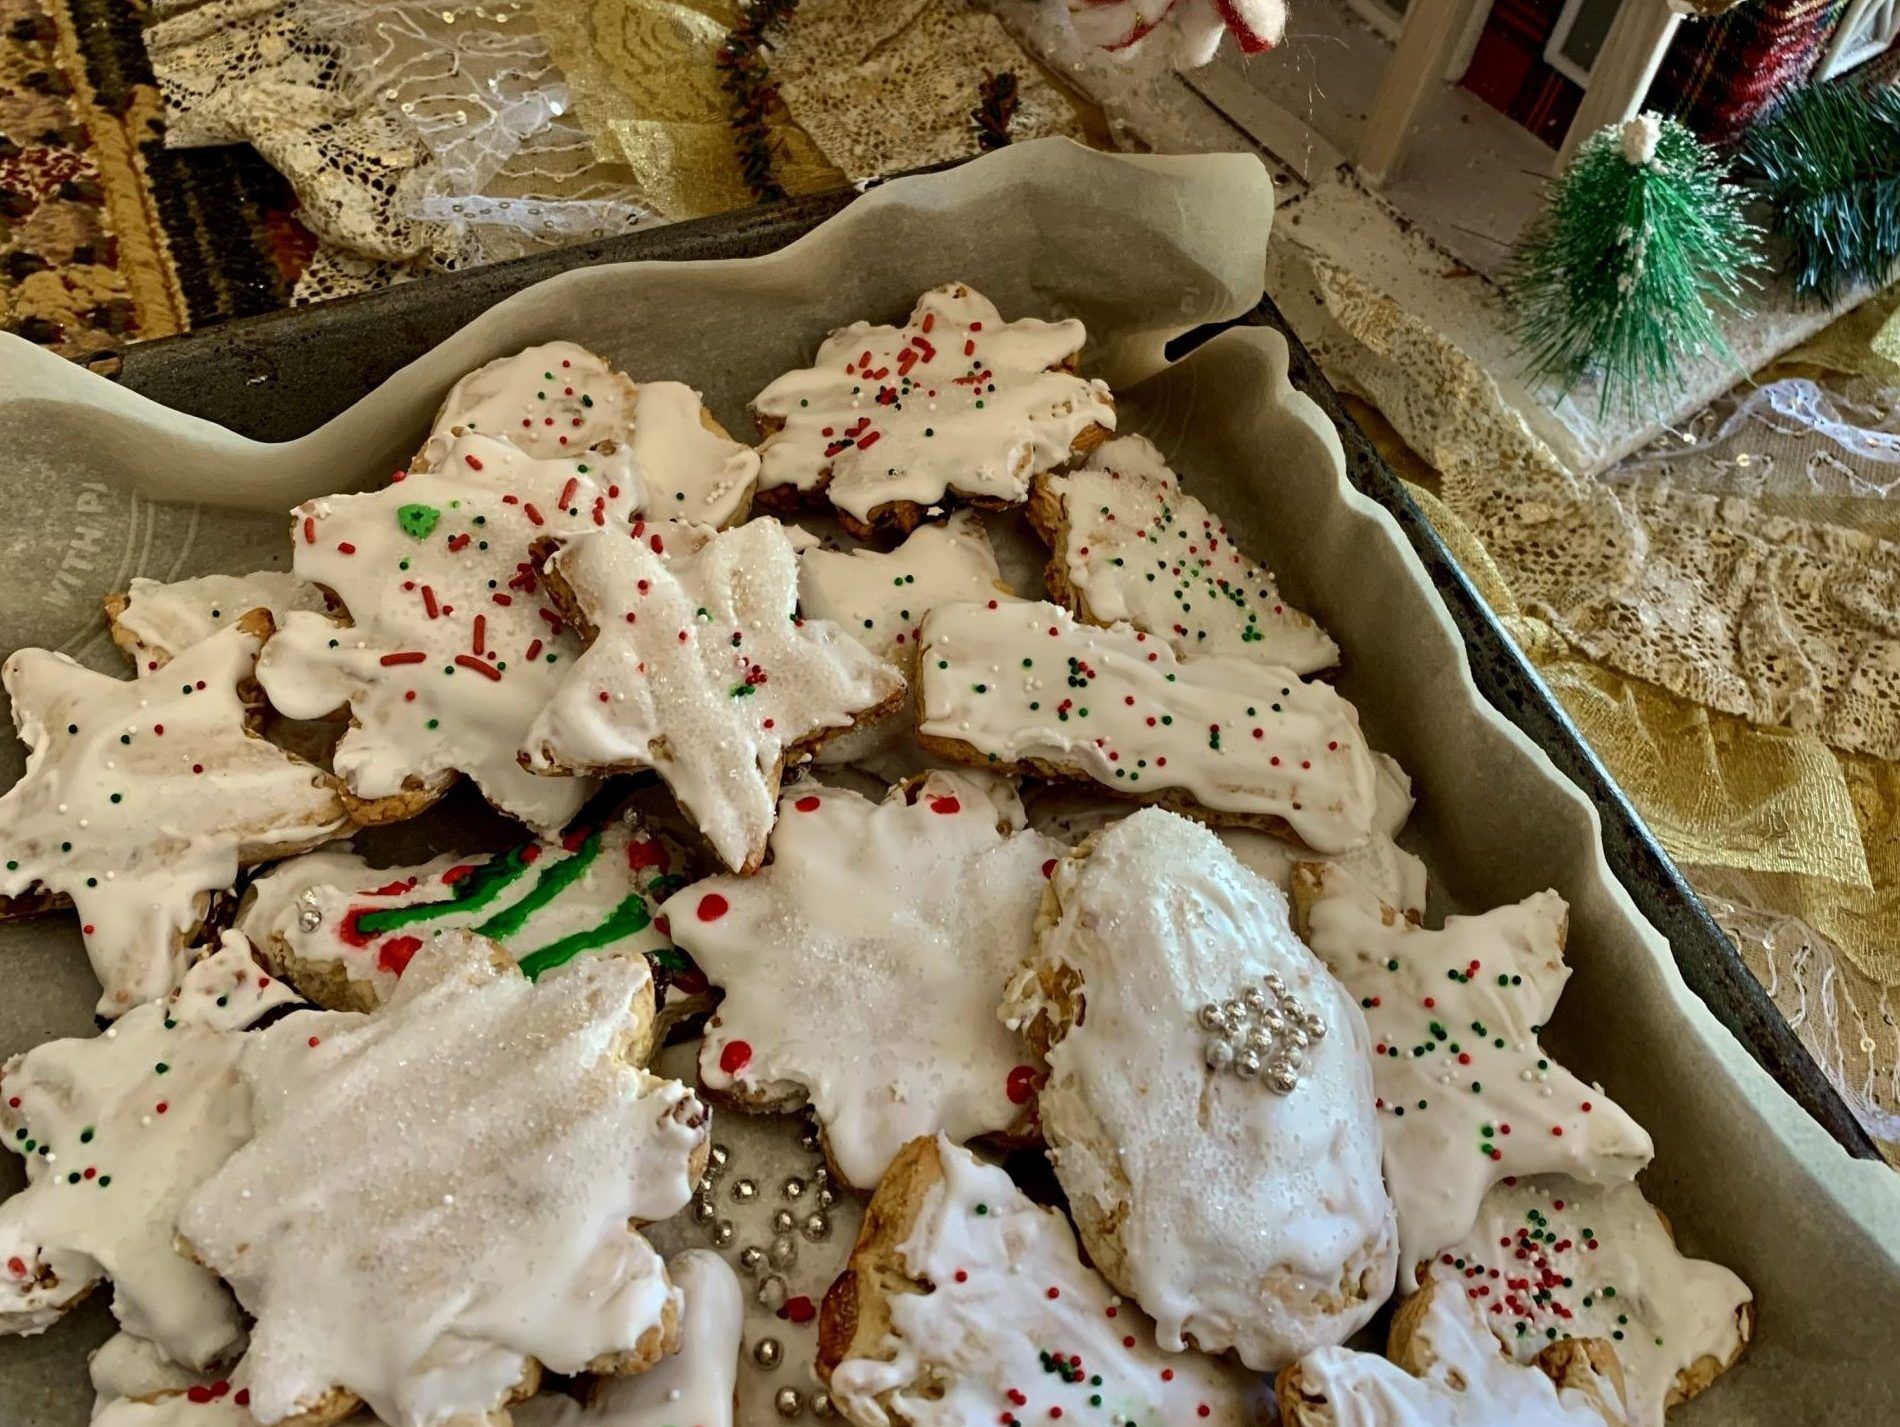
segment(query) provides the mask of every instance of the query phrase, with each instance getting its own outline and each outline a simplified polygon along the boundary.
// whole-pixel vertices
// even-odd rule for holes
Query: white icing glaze
[[[1179,660],[1163,641],[1125,626],[1094,628],[1049,602],[991,606],[974,602],[938,607],[925,620],[919,675],[920,734],[961,741],[996,760],[1042,759],[1085,774],[1120,794],[1140,797],[1178,791],[1215,813],[1276,816],[1319,851],[1337,853],[1366,842],[1376,824],[1378,770],[1350,705],[1326,685],[1302,683],[1294,674],[1224,655]]]
[[[386,1004],[373,1014],[303,1011],[252,1037],[239,1066],[254,1094],[256,1133],[184,1206],[179,1235],[229,1283],[256,1321],[239,1377],[260,1423],[277,1423],[341,1386],[395,1427],[425,1427],[493,1408],[520,1379],[530,1356],[557,1371],[577,1372],[599,1355],[633,1348],[677,1299],[655,1251],[628,1225],[675,1213],[691,1195],[690,1158],[706,1135],[706,1115],[688,1087],[651,1076],[622,1057],[641,1053],[652,978],[640,957],[583,957],[530,983],[478,938],[450,933],[423,946]]]
[[[1426,931],[1382,909],[1376,896],[1333,869],[1320,869],[1321,895],[1308,912],[1308,942],[1364,1009],[1372,1036],[1387,1172],[1398,1213],[1403,1260],[1415,1264],[1469,1233],[1487,1188],[1506,1176],[1561,1172],[1591,1182],[1628,1181],[1652,1157],[1651,1139],[1621,1108],[1547,1057],[1537,1041],[1570,974],[1561,954],[1566,904],[1550,890],[1477,916],[1448,917],[1442,931]]]
[[[923,293],[903,328],[856,323],[836,331],[822,344],[811,367],[784,374],[757,395],[752,406],[761,419],[784,423],[762,444],[761,490],[788,485],[807,492],[823,487],[833,505],[862,522],[893,501],[935,506],[951,493],[1015,503],[1026,500],[1032,475],[1069,461],[1071,443],[1092,425],[1114,429],[1115,412],[1107,385],[1056,369],[1079,353],[1087,337],[1080,321],[1003,320],[992,302],[959,283]]]
[[[1593,1186],[1555,1175],[1495,1185],[1487,1193],[1472,1232],[1432,1262],[1438,1293],[1468,1295],[1499,1342],[1520,1362],[1528,1362],[1552,1340],[1593,1337],[1609,1342],[1623,1367],[1630,1427],[1660,1427],[1678,1374],[1706,1356],[1726,1364],[1744,1343],[1737,1311],[1753,1297],[1746,1285],[1724,1266],[1682,1256],[1657,1212],[1635,1185]]]
[[[921,525],[890,553],[864,547],[847,552],[820,548],[802,554],[798,593],[803,614],[836,623],[875,654],[907,666],[913,664],[924,616],[938,605],[964,601],[1015,598],[1004,583],[982,522],[973,512],[958,511],[943,522]]]
[[[776,521],[756,520],[717,535],[689,525],[650,529],[647,538],[631,540],[609,533],[579,537],[553,558],[598,635],[549,700],[526,735],[524,759],[532,769],[656,769],[729,867],[755,865],[771,827],[781,763],[797,741],[849,726],[854,716],[901,693],[902,675],[827,622],[796,620],[797,562],[791,543]]]
[[[347,819],[337,791],[321,770],[249,734],[238,684],[250,676],[261,640],[243,628],[230,628],[186,650],[159,675],[126,682],[82,668],[65,656],[34,648],[17,651],[5,663],[4,679],[21,739],[30,747],[24,776],[0,801],[0,895],[17,896],[37,886],[68,895],[79,917],[89,959],[104,988],[97,1010],[110,1017],[171,991],[188,965],[183,941],[200,920],[199,894],[228,889],[241,864],[306,849],[341,828]]]
[[[335,750],[334,766],[356,795],[370,800],[400,794],[410,779],[438,789],[456,772],[467,773],[497,807],[544,833],[557,832],[595,789],[591,780],[537,778],[522,768],[515,755],[523,735],[581,651],[542,587],[530,550],[536,540],[598,529],[627,530],[612,502],[624,500],[633,478],[625,457],[538,461],[487,437],[469,434],[452,441],[441,470],[406,477],[377,492],[307,501],[293,516],[296,571],[340,596],[355,625],[341,629],[319,615],[295,614],[267,647],[258,665],[258,678],[275,707],[294,718],[322,718],[347,703],[354,722]]]
[[[732,1427],[744,1300],[739,1278],[719,1255],[707,1249],[689,1249],[667,1260],[668,1274],[683,1296],[679,1352],[645,1372],[633,1376],[601,1378],[584,1408],[572,1398],[546,1394],[512,1409],[513,1427]]]
[[[773,861],[753,878],[713,877],[680,891],[661,908],[675,937],[726,995],[705,1035],[700,1072],[709,1088],[768,1096],[790,1085],[807,1094],[825,1130],[829,1154],[850,1184],[870,1188],[906,1141],[941,1130],[957,1141],[1007,1128],[1018,1119],[1033,1087],[1028,1054],[994,1019],[1001,986],[1030,953],[1032,927],[1048,864],[1062,849],[1037,833],[1000,833],[997,810],[983,785],[954,773],[930,773],[907,799],[901,787],[879,804],[849,792],[802,786],[785,796],[771,846]]]
[[[444,400],[419,463],[438,468],[448,462],[457,435],[474,430],[539,459],[572,456],[605,440],[625,438],[631,426],[635,401],[634,385],[599,356],[572,342],[556,341],[493,360],[458,380]]]
[[[262,571],[242,576],[215,574],[169,583],[136,577],[130,581],[124,609],[113,621],[115,639],[126,645],[140,675],[152,673],[185,649],[222,630],[251,609],[267,608],[277,626],[295,611],[323,612],[327,605],[320,589],[286,572]]]
[[[932,1184],[899,1254],[908,1276],[931,1284],[929,1291],[891,1295],[891,1331],[880,1351],[888,1357],[847,1358],[832,1371],[831,1388],[840,1411],[859,1427],[889,1427],[896,1417],[914,1427],[975,1427],[1011,1417],[1027,1425],[1056,1419],[1083,1427],[1203,1423],[1216,1427],[1241,1427],[1265,1416],[1256,1383],[1236,1368],[1193,1354],[1167,1354],[1154,1347],[1152,1325],[1079,1260],[1071,1228],[1057,1211],[1033,1204],[1004,1173],[939,1136],[936,1147],[943,1179]],[[1049,1353],[1079,1359],[1079,1371],[1057,1374],[1049,1368]]]
[[[248,941],[226,932],[218,949],[193,965],[172,997],[138,1006],[97,1037],[49,1041],[8,1062],[0,1077],[0,1142],[24,1157],[29,1186],[0,1206],[0,1331],[34,1333],[46,1329],[104,1276],[114,1282],[113,1310],[124,1327],[183,1365],[202,1368],[227,1356],[243,1342],[237,1311],[215,1276],[175,1251],[173,1218],[185,1199],[250,1133],[250,1097],[234,1069],[246,1038],[237,1033],[270,1009],[296,1001],[293,992],[253,963]]]
[[[1061,920],[1042,933],[1037,958],[1011,985],[1001,1012],[1014,1028],[1048,1017],[1048,1032],[1061,1027],[1065,1014],[1045,1001],[1042,984],[1065,971],[1080,981],[1073,998],[1087,1010],[1053,1045],[1039,1107],[1052,1162],[1071,1203],[1094,1206],[1078,1223],[1093,1261],[1155,1318],[1159,1345],[1178,1352],[1188,1339],[1211,1353],[1233,1348],[1245,1365],[1273,1371],[1315,1346],[1342,1341],[1371,1317],[1390,1293],[1397,1259],[1392,1207],[1383,1189],[1366,1028],[1357,1008],[1293,934],[1284,895],[1241,865],[1205,827],[1160,809],[1143,809],[1101,833],[1086,858],[1066,857],[1054,873]],[[1257,989],[1270,972],[1324,1024],[1289,1095],[1208,1067],[1199,1010]],[[1116,1219],[1110,1243],[1095,1242],[1090,1217]]]
[[[1163,639],[1180,655],[1231,654],[1305,675],[1337,664],[1339,650],[1312,618],[1283,601],[1271,573],[1236,550],[1225,526],[1205,506],[1181,489],[1180,481],[1145,436],[1117,437],[1091,453],[1081,468],[1040,478],[1063,509],[1063,530],[1051,558],[1086,605],[1087,618],[1100,623],[1126,622]]]
[[[788,1385],[808,1394],[814,1388],[818,1304],[846,1263],[864,1212],[859,1195],[834,1185],[822,1158],[817,1128],[808,1115],[718,1113],[710,1161],[694,1198],[707,1209],[689,1211],[645,1229],[648,1239],[662,1252],[673,1256],[694,1246],[714,1244],[744,1282],[743,1350],[737,1367],[738,1421],[751,1427],[776,1419],[775,1393]],[[655,1073],[697,1084],[698,1041],[671,1045],[655,1059]],[[779,1346],[777,1366],[760,1362],[759,1345],[769,1339]]]
[[[761,462],[757,452],[703,423],[701,394],[680,382],[650,381],[638,385],[628,449],[646,487],[646,513],[649,519],[677,519],[724,528],[734,522],[749,503]]]
[[[115,1399],[148,1397],[209,1383],[213,1379],[176,1364],[158,1349],[151,1341],[121,1330],[88,1355],[88,1378],[95,1393],[94,1418]]]
[[[1570,1387],[1559,1390],[1541,1370],[1517,1364],[1497,1351],[1497,1345],[1460,1294],[1435,1292],[1416,1331],[1421,1349],[1433,1361],[1421,1376],[1411,1376],[1383,1357],[1342,1347],[1319,1348],[1300,1362],[1305,1395],[1325,1398],[1327,1427],[1604,1427],[1605,1420],[1584,1392]],[[1614,1388],[1598,1378],[1600,1397],[1614,1402]]]
[[[681,880],[668,874],[672,855],[635,820],[571,833],[560,842],[530,843],[502,855],[443,856],[421,866],[375,869],[354,854],[323,851],[283,863],[254,882],[237,924],[295,979],[301,968],[337,969],[355,985],[357,1009],[387,1001],[408,961],[427,938],[449,930],[469,930],[492,940],[534,976],[576,955],[594,952],[639,953],[677,962],[670,940],[652,921],[658,899]]]
[[[1069,14],[1078,34],[1089,43],[1109,51],[1124,51],[1145,43],[1167,43],[1175,69],[1195,69],[1213,60],[1227,32],[1233,32],[1243,54],[1259,53],[1278,43],[1286,27],[1286,0],[1067,0]]]

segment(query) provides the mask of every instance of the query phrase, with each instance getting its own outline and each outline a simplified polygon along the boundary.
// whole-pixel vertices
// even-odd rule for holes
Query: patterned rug
[[[282,178],[245,146],[170,152],[163,147],[163,108],[139,37],[147,14],[139,0],[0,0],[0,327],[70,356],[283,307],[314,242],[294,217],[295,198]]]

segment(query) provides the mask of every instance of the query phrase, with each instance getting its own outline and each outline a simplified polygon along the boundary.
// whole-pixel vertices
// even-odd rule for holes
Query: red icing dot
[[[954,796],[943,796],[931,799],[930,806],[932,812],[943,815],[952,815],[958,813],[961,807],[959,799]]]
[[[236,1405],[242,1407],[248,1407],[250,1400],[250,1395],[248,1389],[239,1389],[234,1396],[233,1400]]]
[[[1018,1105],[1026,1103],[1034,1091],[1037,1074],[1035,1067],[1026,1064],[1016,1066],[1009,1072],[1006,1082],[1006,1093],[1011,1103]]]
[[[201,1385],[194,1385],[187,1389],[187,1400],[196,1405],[202,1405],[209,1404],[213,1399],[211,1388]]]
[[[28,1268],[22,1258],[15,1256],[8,1259],[8,1268],[14,1275],[24,1277]]]
[[[741,1039],[727,1043],[721,1050],[719,1063],[722,1072],[728,1075],[736,1075],[744,1069],[752,1057],[752,1050],[749,1044]]]
[[[1197,1416],[1204,1418],[1210,1416],[1211,1410],[1208,1404],[1202,1403],[1197,1408]]]
[[[420,938],[413,936],[403,936],[391,939],[378,950],[377,964],[380,969],[400,976],[413,956],[421,947]]]
[[[798,799],[794,805],[796,811],[807,812],[815,811],[821,804],[821,800],[817,796],[808,795]]]
[[[1122,1339],[1122,1343],[1125,1348],[1134,1348],[1136,1344],[1136,1339],[1132,1336],[1126,1336]]]
[[[1551,1131],[1552,1137],[1562,1137],[1564,1132],[1562,1126],[1552,1126]]]
[[[630,870],[637,872],[650,867],[665,870],[669,864],[669,858],[664,848],[656,841],[642,840],[629,843],[627,855]]]
[[[155,1112],[162,1115],[168,1112],[169,1106],[168,1102],[162,1101],[155,1104]]]
[[[811,1299],[805,1295],[787,1299],[779,1311],[779,1315],[795,1324],[804,1324],[810,1322],[816,1315],[816,1308]]]
[[[968,1274],[966,1270],[959,1269],[955,1271],[954,1277],[956,1282],[961,1283],[968,1281]],[[17,1264],[18,1260],[12,1261]]]
[[[1060,1298],[1060,1291],[1058,1287],[1052,1285],[1047,1289],[1046,1294],[1047,1298],[1054,1300]]]
[[[1052,858],[1045,861],[1042,866],[1042,874],[1046,879],[1052,876],[1057,864],[1057,859]]]
[[[308,1046],[314,1048],[320,1045],[320,1037],[314,1035],[308,1038]]]
[[[708,893],[700,899],[696,911],[698,919],[703,922],[713,922],[724,916],[729,910],[729,901],[720,893]]]
[[[1163,1382],[1172,1381],[1174,1374],[1172,1368],[1163,1368],[1160,1375]]]

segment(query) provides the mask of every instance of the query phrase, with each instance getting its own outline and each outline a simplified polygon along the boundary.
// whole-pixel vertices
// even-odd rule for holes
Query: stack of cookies
[[[99,1036],[43,1043],[0,1070],[0,1138],[26,1161],[28,1188],[0,1205],[0,1332],[43,1332],[103,1283],[122,1331],[92,1357],[99,1426],[714,1427],[839,1416],[861,1427],[1236,1427],[1282,1419],[1299,1427],[1651,1427],[1735,1362],[1753,1331],[1752,1295],[1730,1271],[1685,1257],[1634,1181],[1653,1153],[1643,1128],[1538,1041],[1565,984],[1566,905],[1554,892],[1426,927],[1428,868],[1401,844],[1412,788],[1331,681],[1344,652],[1141,436],[1118,431],[1114,394],[1078,371],[1083,325],[1013,316],[955,283],[924,294],[903,325],[852,324],[756,396],[757,448],[722,431],[687,384],[632,380],[595,353],[558,341],[489,364],[454,385],[414,462],[378,490],[313,499],[290,514],[291,571],[133,584],[105,601],[130,680],[22,649],[4,667],[28,771],[0,801],[0,915],[73,912],[101,987]],[[379,857],[385,826],[422,818],[435,856]]]

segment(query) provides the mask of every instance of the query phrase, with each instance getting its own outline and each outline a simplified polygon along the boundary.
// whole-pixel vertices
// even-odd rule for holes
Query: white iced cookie
[[[1232,32],[1242,54],[1261,53],[1278,43],[1284,32],[1287,9],[1285,0],[1068,0],[1069,14],[1078,34],[1089,43],[1110,51],[1125,51],[1149,43],[1166,44],[1174,68],[1195,69],[1212,61],[1226,35]]]
[[[799,594],[803,615],[834,622],[877,655],[906,667],[913,665],[925,615],[938,605],[977,600],[1013,600],[1017,598],[1002,577],[993,548],[979,516],[960,510],[943,522],[920,525],[895,549],[885,553],[865,547],[847,552],[816,547],[803,553],[800,563]]]
[[[609,506],[639,480],[625,460],[586,453],[572,459],[538,461],[485,436],[458,437],[440,471],[409,476],[373,493],[320,498],[299,507],[293,518],[296,572],[338,595],[353,623],[343,628],[314,613],[293,615],[259,660],[258,678],[274,706],[294,718],[322,718],[347,705],[352,723],[335,750],[334,765],[354,796],[369,803],[388,800],[389,813],[366,811],[364,819],[411,815],[446,790],[458,772],[471,776],[491,803],[543,833],[557,832],[594,790],[592,781],[539,779],[522,768],[516,756],[522,737],[580,652],[581,644],[548,597],[533,560],[536,540],[604,528],[624,540],[632,527]]]
[[[1517,1361],[1527,1363],[1550,1344],[1576,1338],[1607,1341],[1623,1369],[1629,1427],[1662,1427],[1666,1408],[1697,1394],[1737,1359],[1752,1333],[1754,1313],[1750,1289],[1726,1267],[1681,1255],[1664,1220],[1633,1183],[1595,1187],[1554,1175],[1492,1186],[1470,1234],[1418,1269],[1447,1294],[1463,1293],[1496,1338]]]
[[[208,910],[209,894],[231,888],[241,867],[306,851],[338,832],[348,821],[340,789],[331,776],[251,733],[243,692],[271,624],[260,609],[180,655],[160,674],[126,682],[83,668],[65,656],[38,649],[21,649],[7,659],[3,675],[20,738],[30,747],[25,773],[0,802],[0,897],[19,899],[12,911],[33,910],[58,896],[70,899],[80,921],[88,957],[104,988],[97,1010],[109,1018],[172,990],[189,962],[184,948]]]
[[[1613,1360],[1604,1362],[1604,1345],[1576,1343],[1548,1351],[1537,1366],[1522,1365],[1503,1354],[1471,1304],[1456,1292],[1429,1291],[1406,1301],[1391,1330],[1395,1355],[1404,1357],[1406,1369],[1385,1357],[1340,1346],[1317,1349],[1280,1373],[1276,1389],[1285,1427],[1607,1427],[1620,1421],[1619,1385]]]
[[[1100,628],[1079,622],[1063,608],[1044,602],[990,605],[972,602],[938,607],[925,620],[919,668],[919,743],[928,751],[956,761],[1049,777],[1090,779],[1119,796],[1160,802],[1210,819],[1291,832],[1318,851],[1337,854],[1366,842],[1377,824],[1379,765],[1366,745],[1354,708],[1329,687],[1229,655],[1180,660],[1162,640],[1126,626]]]
[[[750,871],[764,854],[784,765],[859,721],[880,716],[900,703],[906,686],[899,672],[825,621],[797,619],[797,558],[791,542],[776,520],[756,520],[722,533],[680,525],[641,541],[608,533],[576,539],[555,554],[549,568],[595,635],[590,646],[540,710],[523,740],[523,762],[539,772],[658,772],[728,867]]]
[[[313,585],[286,572],[263,571],[241,576],[214,574],[168,583],[135,576],[125,593],[107,596],[105,608],[113,641],[132,659],[141,676],[158,670],[183,651],[231,625],[252,609],[265,608],[279,627],[295,611],[322,613],[327,607],[323,593]]]
[[[680,1350],[649,1370],[634,1376],[602,1379],[591,1389],[585,1406],[572,1398],[547,1394],[513,1408],[514,1427],[732,1427],[742,1326],[745,1308],[741,1282],[720,1255],[705,1249],[688,1249],[667,1260],[668,1274],[684,1298],[680,1318]]]
[[[994,1015],[1002,984],[1027,957],[1046,866],[1062,849],[1039,833],[1007,833],[985,786],[954,773],[930,773],[875,803],[848,791],[801,785],[784,796],[767,866],[753,877],[715,876],[681,890],[661,908],[675,937],[725,995],[702,1042],[701,1073],[708,1088],[760,1107],[787,1108],[808,1100],[824,1129],[828,1155],[849,1184],[871,1188],[906,1141],[942,1131],[956,1141],[1007,1130],[1025,1117],[1038,1068]]]
[[[1080,1260],[1073,1232],[1058,1211],[1033,1204],[1004,1173],[942,1137],[914,1140],[898,1157],[876,1193],[848,1270],[825,1298],[820,1363],[837,1407],[857,1427],[987,1427],[994,1423],[1191,1424],[1230,1427],[1266,1421],[1268,1410],[1260,1383],[1236,1367],[1194,1354],[1166,1354],[1155,1346],[1153,1325]]]
[[[1508,1177],[1560,1172],[1594,1184],[1629,1181],[1653,1154],[1650,1138],[1619,1106],[1546,1056],[1538,1040],[1570,975],[1562,954],[1568,913],[1562,898],[1550,890],[1479,915],[1447,918],[1441,931],[1422,930],[1336,868],[1307,864],[1296,869],[1292,896],[1307,943],[1359,1002],[1373,1036],[1373,1060],[1389,1185],[1397,1208],[1403,1261],[1413,1265],[1469,1234],[1489,1186]]]
[[[201,1369],[227,1356],[243,1342],[237,1309],[214,1275],[175,1251],[172,1221],[186,1198],[250,1134],[250,1096],[235,1069],[251,1021],[298,998],[253,962],[249,943],[227,932],[218,950],[193,965],[170,998],[140,1005],[99,1036],[49,1041],[9,1061],[0,1073],[0,1141],[25,1159],[28,1188],[0,1205],[0,1332],[37,1333],[47,1328],[104,1278],[114,1285],[113,1310],[124,1327],[179,1364]]]
[[[708,1114],[689,1088],[639,1069],[651,1047],[652,988],[644,959],[615,956],[580,958],[531,982],[478,937],[447,933],[418,951],[389,1002],[373,1013],[298,1012],[251,1038],[239,1068],[254,1097],[255,1136],[189,1199],[178,1219],[179,1237],[194,1255],[227,1280],[255,1322],[239,1379],[261,1424],[361,1400],[390,1427],[429,1427],[506,1405],[544,1365],[559,1372],[643,1370],[677,1345],[678,1300],[658,1255],[631,1225],[673,1214],[688,1202],[706,1141]]]
[[[449,930],[466,930],[494,941],[531,979],[582,954],[637,953],[649,958],[658,979],[687,965],[654,920],[659,900],[680,883],[672,850],[632,818],[591,829],[577,829],[558,842],[530,842],[499,855],[443,856],[421,866],[375,869],[350,852],[321,851],[278,865],[251,885],[236,923],[308,998],[327,1009],[369,1010],[388,999],[404,969],[426,940]]]
[[[1078,469],[1038,476],[1028,507],[1029,518],[1052,551],[1045,577],[1053,597],[1083,619],[1100,624],[1126,622],[1166,641],[1178,655],[1231,654],[1305,675],[1336,665],[1339,649],[1311,617],[1283,601],[1272,573],[1237,551],[1225,526],[1205,506],[1181,489],[1180,481],[1146,437],[1127,436],[1103,444]]]
[[[997,506],[1022,504],[1034,475],[1065,463],[1112,431],[1116,416],[1108,387],[1067,370],[1087,340],[1081,321],[1004,320],[991,302],[966,286],[952,283],[922,294],[904,327],[856,323],[837,330],[821,345],[812,366],[780,376],[753,399],[753,408],[765,435],[759,497],[778,508],[828,499],[849,531],[862,537],[879,524],[908,529],[952,495]]]
[[[117,1398],[142,1398],[207,1384],[215,1379],[177,1364],[149,1341],[121,1329],[87,1356],[88,1378],[95,1394],[94,1417]]]
[[[1208,829],[1160,809],[1145,809],[1105,830],[1057,864],[1038,922],[1038,954],[1009,987],[1001,1013],[1049,1062],[1039,1107],[1052,1161],[1093,1264],[1154,1318],[1161,1348],[1228,1351],[1255,1370],[1272,1371],[1316,1346],[1341,1342],[1366,1322],[1391,1293],[1397,1260],[1392,1204],[1384,1191],[1365,1022],[1349,998],[1293,934],[1283,894],[1240,864]]]

